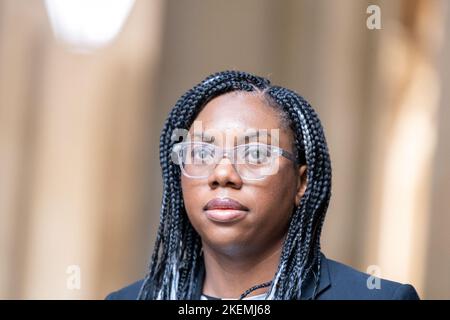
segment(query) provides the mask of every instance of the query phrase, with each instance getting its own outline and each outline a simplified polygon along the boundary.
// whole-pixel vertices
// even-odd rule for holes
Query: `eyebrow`
[[[194,138],[198,138],[205,142],[214,142],[215,138],[214,136],[207,134],[209,133],[203,132],[201,133],[194,133]]]
[[[268,131],[269,130],[263,129],[265,130],[261,130],[246,132],[235,137],[235,141],[239,144],[243,142],[246,143],[250,141],[250,139],[257,137],[259,142],[259,137],[266,137],[270,139],[266,142],[271,143],[272,139],[273,139],[271,135]],[[198,132],[193,134],[193,138],[195,139],[196,138],[204,142],[208,142],[211,143],[215,141],[215,137],[214,136],[207,133],[208,132],[204,132],[198,133]]]
[[[246,142],[255,137],[257,137],[259,142],[259,138],[262,137],[266,137],[270,139],[270,141],[272,140],[272,136],[271,135],[267,130],[261,131],[257,130],[259,131],[253,131],[245,133],[236,138],[238,142]]]
[[[258,138],[261,135],[265,135],[269,137],[271,137],[271,135],[267,130],[261,131],[257,130],[259,131],[251,131],[250,133],[246,133],[239,136],[242,138],[243,137],[249,137],[249,138],[257,136]]]

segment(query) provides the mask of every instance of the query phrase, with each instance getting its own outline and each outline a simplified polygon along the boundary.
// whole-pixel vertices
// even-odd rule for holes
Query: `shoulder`
[[[113,292],[107,295],[105,299],[108,300],[136,300],[143,282],[143,280],[139,280],[123,288]]]
[[[418,300],[419,296],[413,286],[383,279],[377,278],[365,273],[359,271],[349,266],[322,256],[322,269],[320,283],[320,291],[317,297],[320,300],[414,300]],[[144,280],[140,280],[107,295],[106,300],[136,300]]]
[[[413,286],[375,277],[371,275],[361,272],[351,267],[330,259],[325,258],[323,261],[325,266],[321,271],[328,273],[330,285],[318,298],[321,299],[348,299],[381,300],[415,300],[419,299],[418,295]]]

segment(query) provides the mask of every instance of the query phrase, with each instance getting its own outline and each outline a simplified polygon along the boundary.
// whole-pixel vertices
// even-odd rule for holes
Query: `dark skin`
[[[224,298],[238,298],[246,290],[255,285],[271,280],[275,274],[280,258],[283,243],[287,233],[290,219],[294,206],[299,204],[307,186],[306,165],[297,166],[291,161],[279,156],[279,168],[276,174],[267,176],[263,180],[249,181],[241,178],[228,158],[222,159],[208,178],[194,179],[182,175],[181,182],[185,206],[190,222],[201,237],[206,270],[203,293],[207,295]],[[212,130],[223,135],[215,135],[213,144],[223,147],[230,147],[236,143],[232,138],[239,137],[249,128],[266,129],[279,129],[279,147],[293,154],[293,132],[288,128],[283,128],[278,114],[273,108],[268,106],[260,96],[242,93],[229,93],[212,99],[197,116],[196,121],[201,121],[204,131]],[[243,218],[232,222],[219,222],[209,219],[205,213],[204,206],[211,199],[225,197],[232,198],[249,209]],[[253,292],[249,296],[265,293],[268,288],[262,288]],[[192,127],[190,133],[194,132]]]

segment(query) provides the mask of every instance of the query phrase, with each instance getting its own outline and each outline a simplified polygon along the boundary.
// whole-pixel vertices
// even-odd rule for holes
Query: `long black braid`
[[[248,73],[236,71],[225,71],[211,75],[183,95],[175,105],[165,123],[160,138],[160,159],[163,181],[163,192],[159,227],[149,269],[137,299],[200,299],[198,288],[202,286],[204,267],[204,263],[202,254],[201,239],[188,220],[183,201],[180,179],[180,168],[171,159],[173,144],[177,142],[172,137],[175,129],[189,129],[199,112],[211,99],[225,93],[236,91],[249,92],[261,91],[269,105],[275,105],[284,116],[288,118],[295,138],[295,151],[297,158],[307,163],[307,187],[299,206],[295,206],[283,247],[278,268],[270,284],[267,299],[281,299],[286,300],[303,298],[302,291],[307,281],[312,280],[317,288],[320,276],[320,235],[331,194],[331,165],[326,141],[321,123],[317,115],[308,102],[294,92],[285,88],[271,85],[269,80]]]

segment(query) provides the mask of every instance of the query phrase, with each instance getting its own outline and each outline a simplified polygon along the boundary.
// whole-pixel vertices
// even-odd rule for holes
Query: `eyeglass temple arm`
[[[292,161],[297,164],[298,164],[297,158],[292,154],[289,152],[282,149],[280,149],[281,153],[282,156]]]

